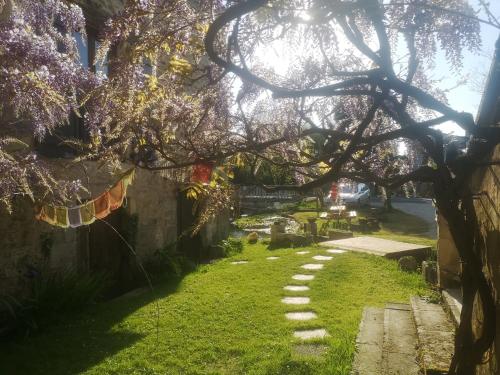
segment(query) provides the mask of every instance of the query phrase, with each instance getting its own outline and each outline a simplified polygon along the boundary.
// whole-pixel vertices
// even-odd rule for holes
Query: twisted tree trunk
[[[471,191],[465,186],[460,186],[460,191],[447,170],[441,173],[441,179],[434,184],[437,206],[440,212],[448,222],[452,236],[458,251],[462,264],[461,280],[463,297],[463,302],[459,327],[456,334],[455,351],[449,371],[449,375],[474,375],[477,365],[483,362],[484,355],[490,348],[493,343],[496,331],[496,313],[492,287],[483,271],[483,264],[481,254],[484,243],[476,216]],[[473,324],[475,300],[481,307],[478,311],[482,311],[482,327],[475,333],[479,336],[475,337]]]

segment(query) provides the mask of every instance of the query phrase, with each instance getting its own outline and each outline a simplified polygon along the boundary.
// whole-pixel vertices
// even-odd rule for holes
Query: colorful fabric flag
[[[106,192],[102,194],[97,198],[94,201],[94,205],[95,215],[96,219],[102,219],[106,217],[110,212],[109,192],[108,194],[107,190]]]
[[[121,180],[113,186],[109,191],[109,196],[110,210],[112,211],[117,209],[122,206],[125,193],[123,180]]]
[[[75,228],[84,225],[92,224],[97,219],[102,219],[109,215],[112,210],[115,210],[122,206],[129,185],[133,183],[136,169],[132,168],[124,174],[120,180],[108,190],[96,198],[84,204],[72,207],[56,206],[44,205],[36,215],[37,219],[59,227],[66,228],[70,227]]]
[[[75,206],[77,207],[68,208],[68,214],[69,226],[73,228],[74,228],[78,227],[82,225],[82,220],[80,211],[81,207],[82,206]]]
[[[45,205],[44,205],[36,216],[37,219],[43,221],[47,222],[49,224],[54,225],[56,222],[55,206]]]
[[[58,207],[55,207],[55,217],[56,221],[55,221],[54,225],[63,228],[68,228],[69,226],[68,211],[67,207],[60,206],[56,206]]]
[[[94,201],[92,200],[81,206],[80,207],[80,212],[81,220],[83,225],[87,225],[91,224],[96,220],[95,216],[95,212]]]

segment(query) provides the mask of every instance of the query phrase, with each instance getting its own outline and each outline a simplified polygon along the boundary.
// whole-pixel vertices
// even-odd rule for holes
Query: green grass
[[[325,269],[316,272],[316,279],[307,283],[310,287],[311,304],[306,308],[317,311],[319,318],[313,322],[292,322],[284,320],[284,312],[305,308],[284,306],[279,300],[285,295],[292,294],[281,289],[288,284],[303,284],[291,279],[292,275],[300,271],[300,265],[311,261],[311,255],[325,252],[319,248],[309,247],[311,254],[297,255],[294,249],[268,250],[263,244],[246,245],[242,253],[200,268],[177,282],[168,281],[157,286],[155,293],[113,301],[97,305],[76,317],[72,317],[32,338],[18,341],[0,346],[0,374],[223,374],[349,374],[360,317],[364,306],[382,306],[389,301],[407,302],[410,295],[430,293],[419,275],[400,272],[395,261],[359,253],[335,254],[333,260],[325,263]],[[322,360],[296,358],[292,353],[294,328],[325,327],[331,335],[326,341],[329,349]],[[233,265],[229,262],[241,259],[249,260],[249,264]],[[271,261],[264,259],[271,254],[281,257],[277,260]],[[161,315],[157,320],[157,306]]]

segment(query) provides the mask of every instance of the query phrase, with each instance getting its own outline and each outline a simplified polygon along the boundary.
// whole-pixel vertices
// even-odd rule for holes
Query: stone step
[[[417,337],[410,306],[409,304],[388,303],[384,311],[384,324],[383,322],[384,335],[382,355],[382,374],[387,375],[419,375],[419,367],[416,360],[417,355],[416,348]]]
[[[454,325],[440,304],[432,304],[417,296],[414,296],[410,298],[412,312],[416,328],[418,344],[418,357],[423,374],[447,374],[454,351],[454,343],[455,329]]]
[[[356,352],[353,364],[351,375],[382,375],[382,352],[384,333],[384,308],[366,307],[363,311],[362,317],[359,328],[359,332],[356,341]]]

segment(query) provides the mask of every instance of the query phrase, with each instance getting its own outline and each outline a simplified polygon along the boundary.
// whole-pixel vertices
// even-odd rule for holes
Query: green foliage
[[[103,274],[84,274],[70,270],[65,272],[36,277],[33,281],[32,296],[22,301],[11,296],[0,296],[0,336],[16,333],[30,334],[56,321],[66,313],[78,311],[94,302],[98,301],[102,293],[108,284],[107,277]]]
[[[186,256],[178,251],[176,242],[173,242],[160,249],[155,252],[156,260],[146,265],[147,269],[158,275],[165,275],[178,277],[187,272],[192,271],[196,267],[193,262],[189,260]]]
[[[226,239],[228,240],[222,240],[218,246],[222,249],[223,255],[224,257],[228,257],[241,253],[243,250],[243,243],[241,239],[231,238]]]
[[[40,317],[48,317],[54,314],[76,311],[85,306],[98,300],[108,283],[106,275],[99,273],[93,274],[81,273],[71,270],[61,273],[55,273],[45,277],[36,278],[34,282],[32,302],[37,315]]]

